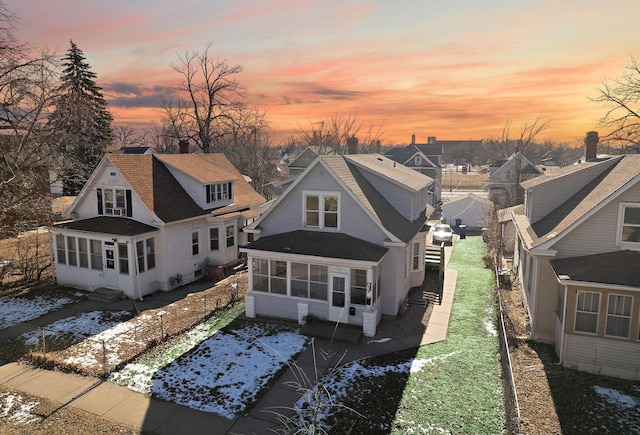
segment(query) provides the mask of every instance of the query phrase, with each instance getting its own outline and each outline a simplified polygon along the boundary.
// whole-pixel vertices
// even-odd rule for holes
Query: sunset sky
[[[632,56],[640,58],[640,5],[637,0],[508,0],[340,0],[108,0],[5,0],[5,6],[19,18],[18,39],[38,47],[47,47],[64,55],[71,39],[82,49],[107,99],[116,123],[143,129],[151,119],[159,118],[158,106],[162,96],[169,96],[179,77],[168,65],[178,61],[178,53],[201,51],[211,42],[210,54],[231,64],[244,66],[237,78],[247,91],[247,102],[265,111],[273,128],[284,138],[299,128],[308,128],[337,112],[357,112],[374,130],[382,126],[384,144],[407,143],[415,133],[419,143],[431,135],[443,140],[482,139],[498,136],[508,119],[515,133],[525,121],[540,117],[551,122],[540,138],[578,144],[588,130],[596,130],[606,107],[590,101],[603,80],[621,77]]]

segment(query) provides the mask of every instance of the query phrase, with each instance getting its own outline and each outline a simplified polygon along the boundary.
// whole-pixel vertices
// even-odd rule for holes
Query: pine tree
[[[74,42],[70,41],[71,46],[63,60],[63,72],[57,101],[50,119],[51,126],[58,134],[61,151],[67,156],[66,163],[61,172],[63,183],[64,194],[69,195],[77,194],[106,152],[113,139],[112,125],[113,117],[107,108],[107,103],[103,97],[102,90],[96,83],[96,74],[90,70],[90,66],[86,61],[83,53]]]

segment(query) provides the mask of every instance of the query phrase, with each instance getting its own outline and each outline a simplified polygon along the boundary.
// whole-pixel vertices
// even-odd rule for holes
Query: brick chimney
[[[426,143],[431,144],[435,144],[436,142],[436,137],[434,136],[432,137],[428,137],[428,142]]]
[[[415,134],[412,134],[411,144],[415,144],[416,137]]]
[[[188,154],[189,152],[189,141],[186,139],[180,139],[179,142],[179,153],[182,154]]]
[[[359,140],[354,136],[353,136],[347,139],[347,154],[358,154],[358,146]]]
[[[590,131],[586,133],[585,142],[585,161],[591,161],[596,159],[597,151],[597,146],[599,139],[598,132],[594,131]]]

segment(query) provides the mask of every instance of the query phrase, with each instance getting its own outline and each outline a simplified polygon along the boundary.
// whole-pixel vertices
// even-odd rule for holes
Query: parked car
[[[433,234],[433,244],[448,243],[452,242],[453,235],[453,231],[450,225],[446,224],[438,224],[432,228]]]

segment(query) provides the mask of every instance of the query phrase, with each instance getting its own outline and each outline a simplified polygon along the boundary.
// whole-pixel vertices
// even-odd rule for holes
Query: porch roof
[[[292,254],[351,260],[379,262],[387,252],[388,248],[365,241],[343,233],[297,230],[295,231],[263,237],[245,246],[246,249]]]
[[[623,250],[614,252],[584,256],[556,259],[550,261],[552,267],[559,279],[602,284],[609,285],[616,285],[640,288],[640,281],[638,277],[638,264],[640,264],[640,252],[627,250]]]
[[[60,227],[73,230],[124,236],[133,236],[147,233],[158,230],[158,228],[130,219],[121,217],[112,217],[101,216],[75,221],[63,222],[55,225],[54,227]]]

